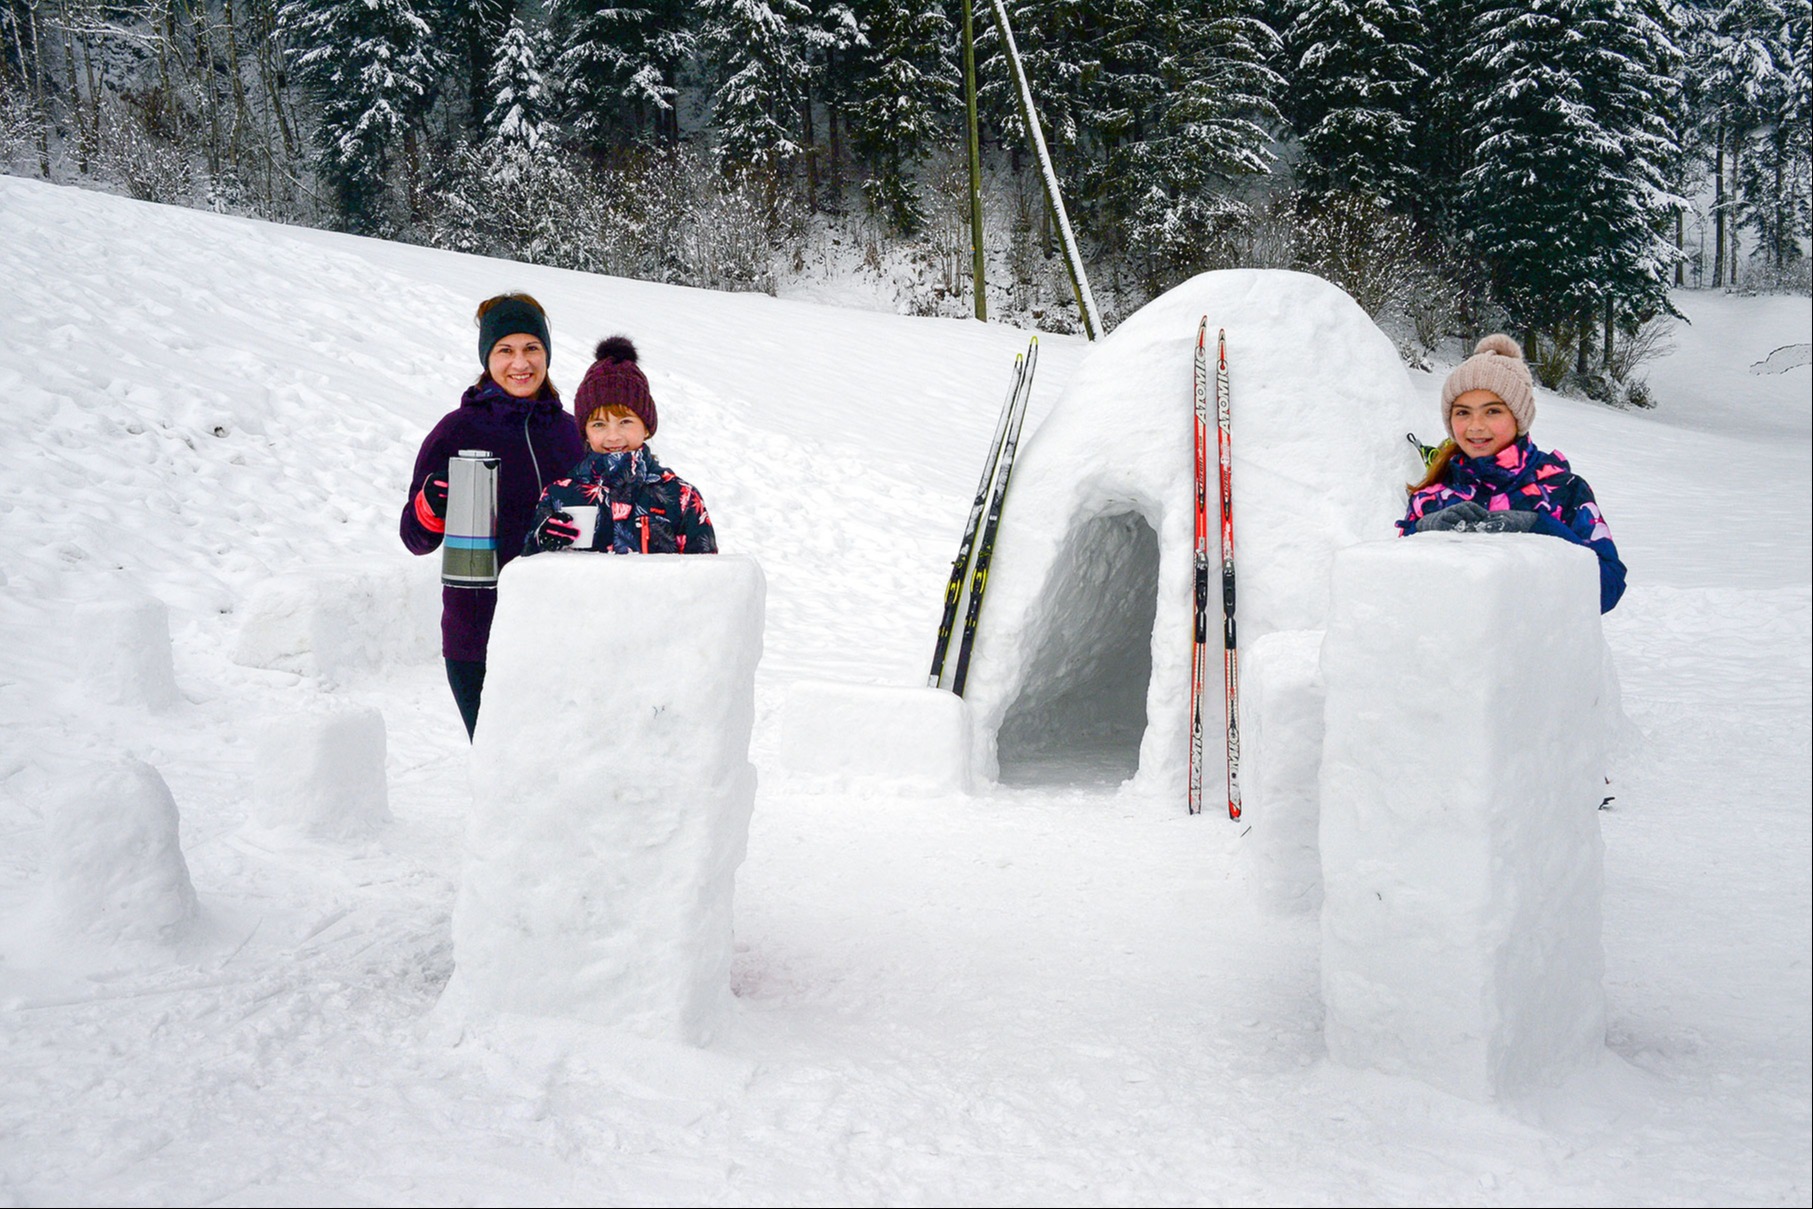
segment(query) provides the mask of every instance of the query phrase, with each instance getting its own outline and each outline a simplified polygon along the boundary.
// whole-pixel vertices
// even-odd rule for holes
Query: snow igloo
[[[1390,536],[1419,461],[1404,439],[1406,431],[1431,432],[1439,418],[1417,400],[1394,344],[1344,291],[1315,276],[1275,269],[1203,273],[1154,300],[1120,325],[1083,361],[1044,420],[1022,443],[1001,524],[965,696],[970,708],[974,768],[1004,783],[1126,784],[1136,793],[1185,797],[1188,775],[1194,540],[1193,352],[1199,320],[1209,323],[1210,684],[1205,688],[1205,801],[1213,802],[1224,783],[1217,463],[1213,384],[1216,332],[1225,331],[1230,385],[1238,637],[1242,651],[1269,632],[1325,629],[1332,556],[1345,545]]]

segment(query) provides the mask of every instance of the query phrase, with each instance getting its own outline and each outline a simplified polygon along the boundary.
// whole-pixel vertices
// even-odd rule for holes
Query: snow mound
[[[197,902],[179,840],[179,814],[173,797],[161,774],[146,762],[128,757],[93,768],[67,781],[45,814],[42,909],[46,926],[100,944],[143,942],[166,943],[178,940],[197,913]]]
[[[567,556],[518,559],[501,580],[484,696],[473,748],[474,807],[467,834],[467,863],[453,917],[455,973],[443,1000],[453,1012],[572,1018],[665,1040],[704,1044],[720,1030],[729,1011],[734,875],[745,853],[756,782],[747,754],[754,720],[754,673],[762,651],[764,580],[759,564],[745,556]]]
[[[837,785],[860,783],[886,786],[891,792],[962,793],[969,791],[968,715],[963,700],[941,689],[861,685],[803,679],[792,686],[784,703],[781,724],[781,760],[791,772]]]
[[[1813,344],[1804,342],[1775,348],[1764,360],[1751,364],[1749,373],[1754,374],[1781,374],[1813,363]]]
[[[352,838],[367,834],[390,821],[386,767],[387,734],[383,713],[372,706],[325,702],[309,710],[283,714],[267,722],[258,737],[251,818],[256,828],[294,832],[321,839]]]
[[[1582,548],[1538,535],[1425,535],[1364,545],[1340,554],[1334,568],[1335,610],[1322,648],[1326,731],[1321,770],[1322,972],[1329,1054],[1339,1063],[1415,1077],[1456,1095],[1488,1100],[1559,1082],[1601,1059],[1605,1032],[1601,922],[1603,852],[1598,815],[1609,721],[1595,558]]]
[[[1322,279],[1294,272],[1243,270],[1201,274],[1146,305],[1103,341],[1076,371],[1047,419],[1026,442],[1010,488],[966,694],[974,718],[977,767],[1009,777],[1015,769],[1086,752],[1146,790],[1182,795],[1187,775],[1194,522],[1193,353],[1199,319],[1208,321],[1210,512],[1217,511],[1212,378],[1217,330],[1225,329],[1230,382],[1239,631],[1245,643],[1277,630],[1322,630],[1329,607],[1328,568],[1336,550],[1390,532],[1417,464],[1401,435],[1429,416],[1416,400],[1394,346],[1350,297]],[[1218,683],[1204,721],[1212,733],[1222,726]],[[1218,523],[1211,522],[1210,562],[1219,563]]]

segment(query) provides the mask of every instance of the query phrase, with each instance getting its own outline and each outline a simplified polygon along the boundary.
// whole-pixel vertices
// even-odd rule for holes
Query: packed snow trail
[[[1629,596],[1606,620],[1638,735],[1620,756],[1604,828],[1610,1055],[1600,1072],[1550,1096],[1495,1109],[1328,1064],[1321,1036],[1315,920],[1257,908],[1234,825],[1161,801],[1084,789],[999,789],[966,799],[802,792],[773,760],[776,694],[801,675],[917,685],[949,560],[1021,332],[611,280],[210,216],[0,177],[0,390],[0,831],[0,1195],[22,1203],[814,1202],[1468,1204],[1805,1203],[1809,1198],[1809,712],[1809,370],[1751,376],[1748,365],[1809,336],[1806,300],[1680,296],[1695,323],[1651,372],[1662,406],[1633,414],[1540,395],[1536,432],[1590,477],[1633,572]],[[450,974],[449,925],[466,811],[465,741],[433,652],[406,647],[333,681],[232,663],[245,603],[273,575],[334,563],[436,574],[398,548],[393,530],[415,444],[473,374],[470,311],[479,297],[513,285],[537,294],[554,315],[554,380],[571,389],[592,340],[619,329],[638,337],[664,417],[660,448],[707,492],[724,544],[755,553],[770,579],[754,758],[763,777],[737,897],[736,1025],[713,1050],[673,1048],[575,1026],[521,1024],[457,1037],[432,1010]],[[84,946],[34,921],[45,804],[91,757],[126,752],[155,763],[176,799],[202,924],[174,947]],[[382,709],[389,733],[391,826],[349,846],[248,829],[255,727],[320,694]],[[108,593],[117,567],[170,604],[180,704],[162,716],[95,704],[76,682],[71,604]],[[1046,336],[1032,425],[1078,365],[1081,342]],[[1437,376],[1419,380],[1435,427]]]

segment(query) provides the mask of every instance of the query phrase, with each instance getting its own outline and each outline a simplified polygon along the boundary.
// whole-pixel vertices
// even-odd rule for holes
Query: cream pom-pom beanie
[[[1527,433],[1534,419],[1535,409],[1532,379],[1520,345],[1505,333],[1493,333],[1480,340],[1473,356],[1464,361],[1451,372],[1443,386],[1442,403],[1444,425],[1452,437],[1451,413],[1454,400],[1461,394],[1473,389],[1485,389],[1496,395],[1508,405],[1517,423],[1519,436]]]

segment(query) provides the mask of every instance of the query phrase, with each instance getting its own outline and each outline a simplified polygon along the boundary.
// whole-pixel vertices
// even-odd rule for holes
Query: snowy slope
[[[0,830],[0,1193],[16,1202],[461,1203],[1805,1203],[1813,1196],[1809,955],[1810,369],[1752,375],[1750,365],[1810,335],[1806,300],[1681,296],[1693,324],[1650,375],[1663,405],[1632,414],[1542,395],[1534,433],[1592,480],[1633,573],[1630,595],[1606,623],[1638,736],[1621,755],[1604,828],[1610,1053],[1600,1070],[1551,1095],[1494,1109],[1329,1065],[1322,1045],[1315,919],[1267,915],[1248,887],[1239,827],[1090,789],[1013,789],[953,799],[808,793],[775,764],[774,707],[785,686],[805,675],[912,685],[922,678],[947,565],[1021,332],[960,321],[911,319],[599,278],[209,216],[0,177],[0,395]],[[335,565],[433,581],[432,560],[409,560],[393,536],[414,446],[474,373],[471,307],[512,286],[538,295],[554,316],[554,380],[572,388],[600,335],[633,334],[663,410],[658,451],[705,491],[725,545],[759,557],[770,581],[755,756],[763,780],[737,894],[736,1025],[711,1051],[669,1047],[573,1025],[452,1035],[430,1012],[450,972],[449,921],[466,807],[465,744],[437,664],[403,643],[371,670],[327,680],[232,663],[247,604],[271,577]],[[204,923],[172,949],[84,945],[37,922],[45,809],[99,754],[146,758],[173,790]],[[247,827],[256,729],[321,696],[381,708],[389,731],[391,826],[367,843],[320,844]],[[160,715],[99,703],[84,680],[75,605],[125,597],[131,584],[169,604],[180,705]],[[1081,341],[1044,337],[1033,425],[1086,353]]]

